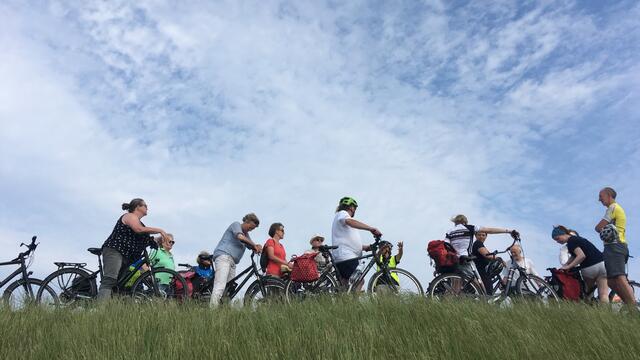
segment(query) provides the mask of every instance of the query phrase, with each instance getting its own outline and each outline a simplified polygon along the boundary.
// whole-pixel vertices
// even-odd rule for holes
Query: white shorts
[[[598,263],[585,268],[583,268],[580,270],[582,277],[586,280],[595,280],[599,278],[600,277],[605,277],[605,279],[607,275],[604,263],[604,261],[602,261]]]

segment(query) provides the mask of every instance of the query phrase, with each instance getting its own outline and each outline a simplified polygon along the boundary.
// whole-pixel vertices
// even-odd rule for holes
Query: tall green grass
[[[345,298],[334,302],[306,302],[291,306],[279,305],[264,306],[257,310],[229,308],[214,310],[194,305],[165,305],[145,306],[120,303],[78,311],[50,311],[34,308],[13,312],[0,309],[0,359],[288,359],[292,358],[335,359],[367,358],[384,359],[474,359],[480,358],[521,359],[596,359],[636,359],[640,357],[640,316],[614,313],[610,309],[568,304],[557,307],[548,307],[520,304],[507,308],[474,303],[435,303],[420,299],[406,300],[390,299],[368,300]]]

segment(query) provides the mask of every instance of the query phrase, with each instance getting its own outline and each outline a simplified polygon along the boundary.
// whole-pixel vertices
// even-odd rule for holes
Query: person
[[[362,256],[362,251],[370,251],[369,245],[363,245],[358,230],[363,230],[371,232],[374,236],[378,237],[383,234],[377,229],[353,218],[358,206],[356,200],[350,197],[344,197],[339,200],[332,226],[332,245],[339,247],[333,251],[333,256],[335,261],[335,265],[340,275],[340,280],[343,285],[347,285],[350,277],[355,272],[359,265],[358,257]],[[357,285],[358,290],[362,288],[363,282]]]
[[[517,244],[512,246],[510,250],[511,258],[506,263],[502,274],[503,278],[502,281],[503,285],[507,285],[507,279],[508,273],[512,263],[512,259],[515,260],[516,264],[521,267],[525,269],[525,273],[531,275],[540,276],[537,272],[531,259],[524,257],[522,253],[522,248]],[[516,282],[519,277],[519,272],[514,272],[513,276],[512,281],[508,286],[515,286]]]
[[[558,244],[566,245],[570,256],[569,260],[559,269],[566,270],[570,270],[579,267],[581,275],[585,283],[587,293],[590,293],[592,288],[597,285],[598,291],[598,298],[601,303],[609,303],[608,295],[609,291],[607,284],[607,276],[604,264],[604,259],[602,254],[591,242],[586,239],[576,235],[572,235],[571,230],[561,225],[559,225],[553,228],[551,236]]]
[[[493,285],[487,271],[487,266],[493,261],[498,261],[504,263],[502,259],[496,255],[491,253],[485,246],[485,242],[487,238],[487,233],[483,232],[476,232],[475,237],[476,239],[472,246],[472,251],[471,255],[475,257],[474,262],[487,294],[493,294]]]
[[[517,230],[503,229],[490,227],[486,227],[468,224],[467,216],[460,214],[451,219],[455,227],[445,234],[445,238],[452,246],[455,249],[459,256],[468,256],[472,248],[473,238],[477,232],[482,232],[486,234],[510,234],[514,237],[518,235]],[[471,262],[459,263],[456,270],[469,277],[474,276],[473,265]]]
[[[400,262],[403,255],[403,242],[401,241],[397,243],[398,248],[398,252],[395,256],[391,256],[393,246],[390,242],[386,241],[380,241],[379,247],[378,254],[376,255],[380,263],[386,263],[389,269],[395,269]],[[396,282],[392,285],[399,285],[399,276],[395,273],[390,273],[393,282]],[[379,278],[382,282],[377,284],[384,284],[388,279]],[[380,271],[380,267],[377,265],[377,271]]]
[[[171,251],[175,243],[173,235],[168,233],[166,237],[159,239],[159,248],[151,251],[149,258],[150,262],[153,267],[164,268],[175,270],[175,264],[172,252]],[[165,273],[161,273],[156,276],[160,289],[166,291],[171,283],[172,275]]]
[[[242,222],[234,222],[226,229],[214,251],[213,256],[215,267],[214,281],[212,293],[210,300],[210,307],[215,308],[219,305],[228,281],[235,277],[235,269],[244,254],[246,247],[259,254],[262,250],[262,246],[253,242],[249,233],[259,226],[259,218],[253,213],[249,213],[243,217]]]
[[[293,267],[293,264],[286,261],[286,252],[284,247],[280,242],[284,237],[285,230],[282,223],[273,223],[270,228],[268,233],[270,237],[266,242],[263,248],[267,255],[268,259],[265,274],[280,278],[282,276],[283,270],[288,271]]]
[[[323,245],[324,241],[324,237],[320,235],[314,235],[310,240],[311,249],[306,251],[305,250],[305,254],[314,253],[319,253],[315,258],[316,264],[320,273],[327,265],[329,260],[321,254],[319,249]]]
[[[139,259],[145,247],[150,244],[155,244],[155,240],[150,235],[159,233],[162,239],[167,238],[167,234],[163,229],[152,227],[148,227],[140,220],[148,214],[148,207],[145,201],[139,198],[134,198],[128,203],[122,203],[122,210],[128,211],[119,217],[110,235],[103,244],[102,249],[103,274],[98,293],[98,300],[103,301],[111,298],[113,289],[117,284],[119,274],[122,269]]]
[[[559,252],[559,260],[560,266],[564,265],[568,262],[570,257],[569,252],[569,251],[566,244],[561,244]],[[576,236],[580,236],[579,235],[576,230],[566,229],[568,230],[570,235]],[[554,225],[554,227],[558,226],[559,225]]]
[[[206,251],[201,251],[196,259],[197,266],[196,266],[191,269],[195,272],[195,276],[191,280],[193,288],[194,293],[199,294],[204,290],[205,290],[204,286],[213,278],[214,274],[214,270],[212,266],[211,254]]]
[[[617,193],[612,187],[605,187],[599,193],[599,200],[602,205],[606,207],[605,215],[596,226],[595,229],[599,234],[604,243],[603,257],[608,280],[609,287],[619,295],[627,306],[635,305],[635,301],[633,291],[628,282],[626,268],[629,255],[626,236],[626,217],[624,209],[616,202]]]

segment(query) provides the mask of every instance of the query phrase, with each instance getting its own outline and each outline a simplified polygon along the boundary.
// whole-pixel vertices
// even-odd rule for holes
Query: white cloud
[[[2,20],[13,19],[0,44],[3,50],[0,95],[0,183],[13,211],[0,211],[0,229],[9,235],[0,241],[3,248],[14,248],[19,236],[38,229],[47,258],[91,261],[82,248],[100,244],[112,229],[121,202],[140,195],[150,203],[149,225],[165,227],[177,236],[179,261],[189,261],[200,248],[213,248],[227,224],[254,210],[265,224],[253,237],[263,242],[269,222],[282,221],[287,227],[286,246],[290,254],[302,251],[313,233],[328,233],[336,200],[349,193],[362,203],[359,217],[381,228],[390,239],[407,242],[406,266],[426,280],[430,275],[425,249],[427,239],[440,237],[449,226],[447,218],[462,211],[480,224],[523,228],[537,263],[549,264],[555,261],[554,247],[547,239],[545,223],[526,217],[540,212],[553,195],[542,192],[549,182],[532,176],[547,164],[545,150],[536,148],[537,142],[571,118],[576,124],[587,122],[579,112],[585,108],[600,109],[604,99],[629,85],[628,72],[601,66],[606,60],[578,59],[562,51],[568,39],[576,40],[571,21],[589,18],[571,13],[570,7],[534,11],[516,20],[513,8],[498,6],[492,10],[500,20],[490,29],[474,16],[477,28],[459,27],[441,3],[423,14],[402,7],[381,13],[362,5],[342,5],[337,8],[316,4],[275,5],[201,4],[194,6],[104,2],[73,8],[60,2],[49,9],[2,6]],[[548,63],[553,52],[568,60],[567,66]],[[637,62],[637,53],[622,60]],[[35,264],[45,273],[49,264]]]

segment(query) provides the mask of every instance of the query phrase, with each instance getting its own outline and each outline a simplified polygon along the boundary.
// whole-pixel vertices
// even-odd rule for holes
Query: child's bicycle
[[[82,305],[89,301],[93,300],[97,297],[98,289],[97,279],[103,277],[102,254],[102,248],[89,248],[88,251],[98,257],[98,271],[93,271],[87,268],[85,263],[53,262],[59,268],[43,280],[43,285],[54,290],[56,296],[52,297],[44,296],[42,287],[38,292],[36,300],[39,304],[56,307],[74,307]],[[146,246],[141,261],[134,263],[132,270],[124,268],[120,272],[114,292],[122,295],[131,296],[138,302],[179,299],[184,295],[176,288],[186,289],[186,282],[178,273],[171,269],[154,267],[153,262],[149,258]],[[168,286],[164,286],[159,283],[160,278],[168,278],[172,280]],[[144,272],[145,265],[149,270]],[[149,246],[153,246],[150,241]]]

